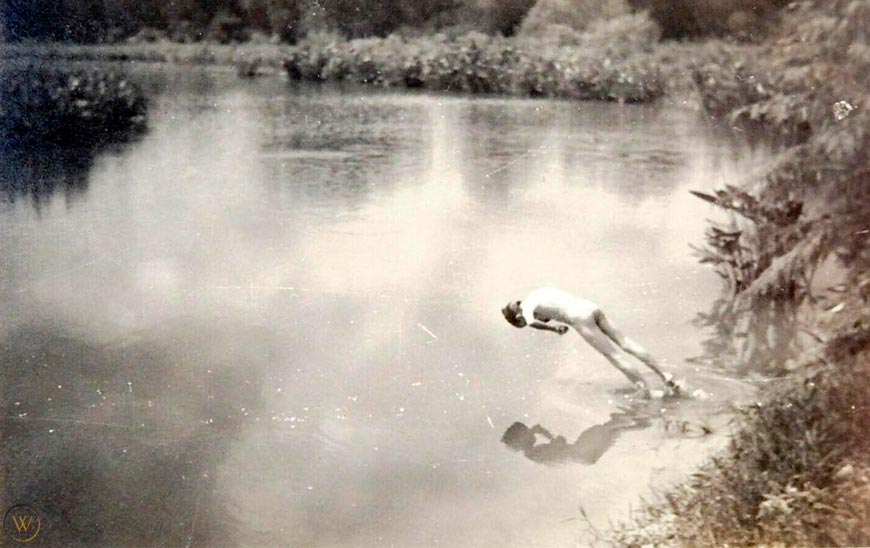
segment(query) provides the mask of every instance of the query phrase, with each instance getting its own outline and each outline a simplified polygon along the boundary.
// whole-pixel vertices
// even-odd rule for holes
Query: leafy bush
[[[870,252],[866,225],[870,214],[870,107],[867,38],[870,33],[870,0],[805,1],[789,9],[775,35],[777,42],[760,47],[724,49],[718,63],[703,63],[696,75],[704,106],[714,115],[728,118],[730,123],[783,140],[783,151],[766,172],[741,184],[697,196],[734,214],[730,223],[711,225],[705,249],[699,250],[703,262],[712,263],[731,291],[704,320],[718,331],[705,345],[712,361],[726,356],[763,372],[779,373],[800,367],[756,408],[747,411],[727,452],[618,532],[616,542],[628,546],[655,545],[870,545],[870,418],[865,405],[870,399]],[[827,295],[814,295],[813,274],[826,257],[839,261],[844,283]],[[791,342],[799,332],[812,332],[822,358],[807,358]],[[728,349],[741,340],[739,353]]]
[[[618,100],[632,102],[650,101],[661,95],[663,90],[657,68],[642,57],[633,58],[620,43],[611,48],[542,47],[538,42],[517,41],[476,33],[470,33],[451,41],[442,35],[407,40],[397,35],[382,39],[365,39],[346,42],[331,36],[317,35],[292,48],[284,63],[291,78],[309,80],[341,80],[385,86],[421,87],[433,90],[588,99]]]
[[[708,324],[748,325],[762,308],[769,317],[771,309],[777,309],[786,339],[794,337],[797,327],[795,319],[804,304],[817,301],[810,291],[817,266],[828,257],[837,257],[846,269],[849,284],[856,286],[870,284],[870,256],[863,227],[870,212],[866,183],[870,174],[870,101],[865,92],[870,83],[865,43],[870,31],[870,0],[855,0],[828,3],[805,2],[789,11],[778,34],[778,43],[761,48],[734,49],[714,62],[700,67],[695,75],[704,106],[713,115],[728,118],[730,125],[779,139],[786,147],[768,171],[738,187],[727,187],[712,194],[698,194],[702,198],[734,214],[730,222],[712,226],[707,232],[707,246],[699,251],[702,262],[713,264],[738,300],[734,305],[721,307],[708,320]],[[762,368],[773,371],[782,366],[782,345],[748,344],[755,352],[766,348],[768,356],[743,356],[743,361],[771,364]],[[722,333],[754,342],[745,332],[726,329]]]
[[[71,70],[28,67],[21,69],[7,69],[0,72],[0,138],[5,142],[40,143],[47,142],[84,145],[121,138],[145,127],[146,102],[145,97],[139,88],[119,74],[92,70]]]

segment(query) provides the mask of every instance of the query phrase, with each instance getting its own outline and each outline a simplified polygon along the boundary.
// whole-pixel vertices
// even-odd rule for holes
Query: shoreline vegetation
[[[165,37],[182,32],[170,24],[155,37],[141,30],[130,43],[84,45],[13,43],[0,44],[0,59],[72,61],[136,61],[235,65],[241,77],[251,77],[268,69],[293,79],[460,92],[627,102],[674,101],[695,93],[696,103],[714,120],[781,145],[781,151],[766,172],[712,192],[694,193],[729,214],[727,223],[711,223],[697,255],[724,279],[725,294],[699,322],[712,332],[701,358],[714,366],[781,377],[756,406],[744,411],[729,447],[685,483],[664,494],[601,541],[621,546],[722,545],[870,545],[870,362],[870,136],[870,0],[741,1],[715,3],[734,7],[725,14],[699,1],[546,0],[482,4],[503,6],[484,17],[489,30],[473,25],[402,26],[393,16],[438,18],[437,12],[420,14],[398,0],[382,3],[396,8],[363,17],[359,11],[342,16],[341,1],[329,1],[337,25],[302,33],[298,15],[287,11],[271,31],[292,44],[266,40],[175,43]],[[215,31],[214,17],[208,31],[224,38],[239,32],[225,17]],[[841,277],[832,285],[816,273],[834,264]],[[681,6],[682,18],[675,19],[666,5]],[[33,31],[16,39],[34,39]]]
[[[601,21],[582,33],[563,27],[545,38],[494,36],[475,31],[455,36],[440,34],[407,37],[402,35],[348,40],[333,32],[317,32],[293,45],[269,43],[176,43],[167,41],[108,44],[0,43],[0,59],[10,62],[131,62],[219,65],[234,67],[240,77],[282,73],[292,80],[315,82],[338,82],[389,88],[425,89],[430,91],[581,100],[602,100],[635,103],[692,97],[694,88],[691,76],[692,66],[715,59],[725,44],[715,41],[704,45],[660,42],[659,27],[644,14],[631,14],[609,21]]]
[[[745,410],[728,448],[685,483],[660,497],[618,529],[612,543],[623,546],[778,546],[870,546],[870,377],[870,192],[870,70],[870,0],[836,0],[829,2],[802,2],[791,7],[759,56],[732,55],[698,69],[694,75],[705,111],[740,128],[752,129],[787,145],[767,172],[735,186],[695,195],[731,213],[731,221],[709,226],[704,247],[697,252],[725,281],[727,293],[704,322],[721,336],[708,347],[718,363],[783,377],[754,408]],[[842,275],[835,285],[826,287],[814,277],[825,265],[836,264]]]
[[[0,136],[3,150],[58,145],[68,145],[78,147],[98,146],[105,143],[122,140],[144,131],[146,126],[147,100],[142,90],[119,73],[92,69],[45,68],[32,66],[0,69]]]
[[[662,75],[663,64],[652,53],[659,41],[660,32],[656,24],[644,14],[633,14],[595,23],[583,33],[566,28],[547,37],[533,38],[491,36],[478,32],[467,33],[452,39],[443,34],[406,38],[396,34],[389,37],[345,41],[330,35],[316,35],[297,44],[282,63],[291,79],[313,81],[343,81],[387,87],[421,88],[426,90],[536,97],[551,97],[578,100],[608,100],[624,102],[649,102],[664,96],[666,79],[674,80],[673,75]]]

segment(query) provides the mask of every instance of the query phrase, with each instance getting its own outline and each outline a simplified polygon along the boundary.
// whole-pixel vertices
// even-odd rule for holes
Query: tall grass
[[[846,336],[864,339],[862,352],[854,354],[854,350],[834,364],[824,366],[771,395],[761,404],[743,412],[740,429],[725,452],[695,474],[689,482],[664,496],[661,502],[648,508],[633,523],[621,524],[614,543],[625,546],[665,545],[670,546],[748,546],[771,545],[802,546],[867,546],[870,542],[870,441],[866,434],[870,428],[870,378],[869,325]],[[830,349],[836,354],[835,347],[845,343],[837,342]]]

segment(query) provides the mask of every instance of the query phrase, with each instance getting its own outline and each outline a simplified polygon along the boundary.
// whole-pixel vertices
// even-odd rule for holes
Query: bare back
[[[522,315],[530,325],[534,320],[547,321],[552,320],[574,326],[579,323],[587,323],[592,320],[599,306],[591,302],[577,297],[560,289],[552,288],[540,288],[531,291],[521,303]]]

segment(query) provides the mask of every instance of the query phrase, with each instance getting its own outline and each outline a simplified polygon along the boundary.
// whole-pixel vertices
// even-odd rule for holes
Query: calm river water
[[[679,480],[723,444],[730,403],[753,397],[748,384],[693,368],[684,360],[699,353],[703,333],[689,323],[717,297],[718,281],[708,268],[697,264],[688,244],[701,242],[709,207],[687,192],[733,182],[756,163],[758,155],[709,131],[695,112],[674,108],[394,93],[291,86],[277,78],[242,82],[226,71],[136,68],[152,95],[149,132],[140,140],[91,158],[59,153],[4,162],[6,189],[0,196],[0,302],[3,504],[25,503],[41,511],[46,544],[350,547],[387,546],[552,547],[587,543],[593,534],[580,509],[599,530],[623,519],[654,489]],[[707,401],[632,402],[623,377],[576,336],[513,329],[501,318],[500,307],[537,286],[557,286],[599,303],[613,322],[666,362],[666,368],[712,394]],[[542,427],[572,443],[582,432],[601,457],[591,465],[569,450],[525,454],[507,449],[500,437],[514,421]]]

